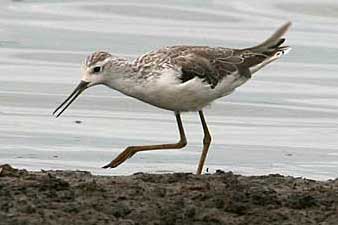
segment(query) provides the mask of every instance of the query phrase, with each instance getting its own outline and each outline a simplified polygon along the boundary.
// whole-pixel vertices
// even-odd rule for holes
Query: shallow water
[[[106,0],[96,3],[92,1],[22,0],[6,0],[1,3],[0,19],[0,163],[9,163],[17,167],[36,170],[45,169],[70,169],[89,170],[96,174],[129,174],[135,172],[164,172],[177,171],[194,172],[201,152],[202,132],[197,113],[184,114],[183,119],[189,143],[185,149],[152,152],[138,154],[116,169],[106,170],[99,168],[111,160],[128,145],[173,142],[177,140],[176,124],[172,113],[142,103],[104,87],[92,88],[85,92],[62,117],[56,119],[51,116],[51,112],[72,90],[80,79],[80,64],[87,54],[97,49],[101,49],[132,58],[147,51],[168,45],[189,44],[231,47],[248,47],[261,41],[288,19],[294,22],[286,42],[294,48],[287,56],[258,72],[253,79],[230,96],[222,98],[204,111],[213,136],[213,141],[206,164],[210,172],[218,169],[229,170],[243,174],[262,174],[275,173],[319,179],[338,178],[338,100],[338,52],[337,1],[285,1],[278,3],[263,0],[245,1],[202,1],[190,0],[162,1],[148,0],[144,1],[128,0],[123,2]]]

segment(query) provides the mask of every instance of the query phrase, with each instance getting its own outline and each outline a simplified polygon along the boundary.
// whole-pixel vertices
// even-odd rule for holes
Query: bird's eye
[[[93,68],[93,73],[97,73],[100,72],[102,67],[98,66]]]

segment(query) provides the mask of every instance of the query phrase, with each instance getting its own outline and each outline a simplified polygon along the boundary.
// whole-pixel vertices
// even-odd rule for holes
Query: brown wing
[[[202,46],[174,46],[160,49],[146,54],[135,60],[135,66],[143,74],[148,74],[157,69],[158,70],[169,67],[177,68],[181,69],[181,74],[180,78],[184,83],[196,77],[197,77],[210,84],[211,88],[214,88],[220,80],[229,75],[234,73],[240,76],[245,76],[248,80],[251,76],[251,68],[258,65],[262,67],[273,60],[266,60],[272,57],[277,53],[280,52],[284,55],[284,50],[288,50],[288,46],[281,46],[285,40],[282,36],[286,33],[291,24],[290,21],[281,27],[269,38],[261,44],[251,48],[241,49],[213,48]]]
[[[250,68],[261,63],[270,56],[260,52],[256,52],[250,49],[243,49],[215,48],[200,46],[173,46],[171,47],[163,48],[146,54],[136,60],[134,65],[139,65],[142,67],[141,72],[145,74],[145,75],[157,69],[167,67],[173,67],[181,69],[181,75],[179,78],[182,82],[186,82],[196,77],[200,78],[205,82],[209,84],[211,88],[215,88],[218,83],[225,77],[231,74],[236,74],[239,76],[244,76],[249,79],[251,76]]]
[[[238,73],[239,76],[251,77],[250,67],[258,64],[265,60],[268,56],[262,54],[258,54],[246,49],[247,50],[242,50],[223,48],[195,47],[176,46],[172,49],[176,54],[171,55],[172,61],[181,68],[182,72],[180,79],[185,82],[197,77],[210,84],[211,88],[214,88],[218,83],[221,80],[225,77],[233,73]]]

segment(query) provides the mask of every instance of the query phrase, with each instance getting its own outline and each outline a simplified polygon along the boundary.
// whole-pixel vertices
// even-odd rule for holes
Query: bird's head
[[[85,61],[82,66],[82,78],[80,82],[73,92],[69,96],[53,113],[58,118],[69,106],[83,91],[90,87],[101,84],[107,84],[110,80],[118,79],[124,67],[124,65],[128,62],[124,59],[118,58],[106,52],[102,51],[97,51],[87,57]]]
[[[113,64],[112,62],[114,58],[112,55],[106,52],[102,51],[97,51],[87,57],[84,62],[81,69],[82,73],[82,77],[81,82],[86,83],[86,86],[89,87],[94,86],[99,84],[103,84],[110,74],[111,69]]]

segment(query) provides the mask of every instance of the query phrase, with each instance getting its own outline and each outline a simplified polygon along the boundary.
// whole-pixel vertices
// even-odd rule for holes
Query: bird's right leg
[[[104,168],[114,168],[118,166],[136,153],[142,151],[160,150],[169,149],[178,149],[182,148],[186,146],[187,142],[180,114],[179,112],[175,112],[176,120],[177,120],[178,128],[180,136],[180,140],[176,143],[172,144],[162,144],[156,145],[136,146],[129,146],[112,161],[108,164],[103,167]]]

